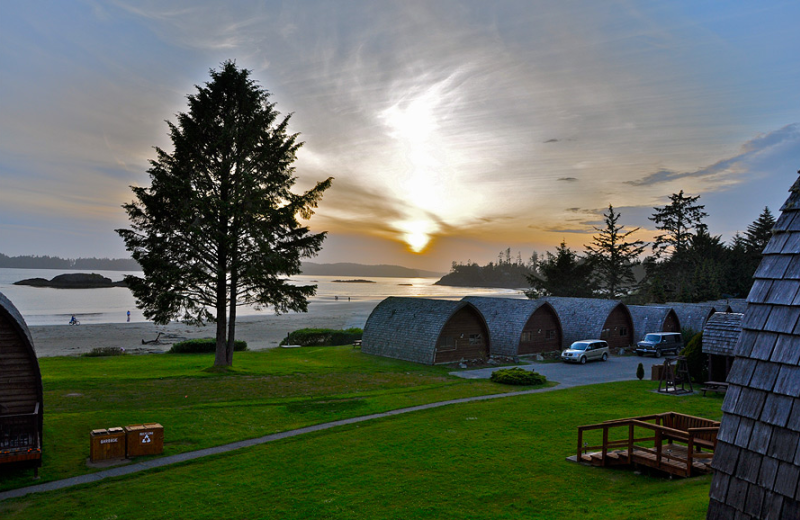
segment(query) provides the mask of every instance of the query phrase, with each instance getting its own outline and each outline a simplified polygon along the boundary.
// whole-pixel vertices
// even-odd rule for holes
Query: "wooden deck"
[[[718,422],[703,418],[670,412],[661,414],[608,421],[602,423],[578,427],[577,455],[572,460],[597,466],[645,466],[673,475],[685,477],[709,472],[719,426]],[[600,443],[591,445],[584,440],[601,433],[602,437]]]

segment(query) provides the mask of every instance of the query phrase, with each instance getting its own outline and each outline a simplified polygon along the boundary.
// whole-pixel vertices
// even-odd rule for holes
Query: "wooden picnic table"
[[[710,381],[706,381],[701,389],[705,397],[707,391],[715,392],[720,393],[725,393],[729,386],[727,382]]]

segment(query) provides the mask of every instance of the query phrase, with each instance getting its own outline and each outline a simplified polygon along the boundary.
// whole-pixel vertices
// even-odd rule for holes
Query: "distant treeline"
[[[132,271],[138,271],[142,269],[137,262],[131,259],[89,258],[67,259],[51,256],[45,256],[27,255],[11,257],[0,253],[0,268],[37,269],[54,269],[87,270]]]

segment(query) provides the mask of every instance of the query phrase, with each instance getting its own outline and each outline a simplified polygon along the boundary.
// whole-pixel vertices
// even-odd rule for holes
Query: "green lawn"
[[[157,421],[165,427],[165,456],[195,450],[334,420],[462,397],[520,390],[524,388],[498,385],[487,381],[470,381],[449,376],[447,368],[425,366],[366,355],[348,346],[342,346],[235,353],[233,372],[222,374],[207,370],[213,362],[213,355],[155,355],[94,358],[65,357],[40,359],[44,388],[44,438],[42,482],[93,472],[86,464],[89,446],[89,432],[94,429]],[[11,475],[0,474],[0,491],[31,484],[30,473],[19,472]]]
[[[709,477],[670,480],[618,470],[584,467],[563,460],[575,450],[578,426],[608,419],[674,410],[718,420],[722,397],[665,396],[652,393],[655,383],[634,381],[579,388],[446,407],[332,429],[102,483],[0,503],[2,518],[188,518],[364,518],[516,518],[703,519],[708,501]],[[237,373],[228,376],[204,372],[209,356],[132,356],[98,359],[42,359],[47,409],[44,478],[84,473],[90,428],[154,421],[164,423],[167,455],[325,421],[429,402],[515,389],[486,382],[451,378],[441,367],[425,367],[367,356],[346,347],[236,354]],[[29,473],[0,479],[5,488],[31,483]],[[84,397],[65,397],[78,392]]]

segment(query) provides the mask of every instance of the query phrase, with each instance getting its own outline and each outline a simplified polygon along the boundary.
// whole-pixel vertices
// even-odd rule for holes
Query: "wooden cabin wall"
[[[662,326],[662,332],[680,332],[680,325],[677,316],[674,311],[668,313],[666,317]]]
[[[26,344],[9,318],[0,312],[0,414],[32,413],[37,402],[39,380],[31,358],[31,354]]]
[[[444,363],[457,362],[462,359],[470,359],[487,358],[489,347],[488,330],[479,314],[473,308],[465,307],[454,314],[446,323],[437,339],[434,363]]]
[[[609,315],[605,322],[599,339],[605,340],[611,348],[622,348],[630,346],[633,341],[633,325],[630,317],[622,305],[617,305]]]
[[[525,325],[521,334],[518,350],[518,355],[523,355],[556,351],[561,350],[561,336],[559,322],[555,313],[549,306],[543,305],[536,310]]]

